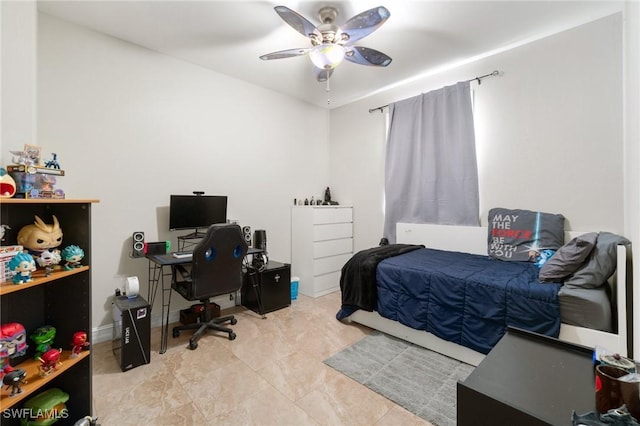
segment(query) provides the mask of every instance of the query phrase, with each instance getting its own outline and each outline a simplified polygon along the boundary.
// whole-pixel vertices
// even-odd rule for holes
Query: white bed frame
[[[397,243],[422,244],[429,248],[487,255],[487,227],[397,223]],[[597,347],[628,356],[627,343],[627,321],[626,302],[627,274],[627,247],[620,245],[617,251],[617,268],[613,278],[614,282],[622,284],[613,286],[617,307],[617,316],[618,332],[614,334],[561,323],[559,339],[591,348]],[[485,358],[483,354],[457,344],[443,340],[430,333],[405,326],[398,322],[381,317],[377,312],[358,310],[348,318],[353,321],[435,351],[473,365],[477,365]],[[586,232],[567,231],[565,235],[565,242]]]

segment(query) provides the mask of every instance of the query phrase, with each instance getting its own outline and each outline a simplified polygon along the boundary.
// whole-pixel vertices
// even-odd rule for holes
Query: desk
[[[594,370],[591,349],[520,330],[509,328],[505,335],[465,381],[457,383],[457,425],[571,425],[572,409],[580,415],[595,410]]]
[[[171,283],[171,266],[182,264],[189,264],[193,260],[190,258],[175,258],[172,253],[165,254],[145,255],[149,262],[149,276],[148,299],[151,309],[153,309],[158,289],[161,288],[162,308],[161,317],[162,321],[161,328],[161,337],[160,354],[165,354],[167,347],[168,328],[172,290]],[[263,249],[249,248],[246,256],[262,253]]]

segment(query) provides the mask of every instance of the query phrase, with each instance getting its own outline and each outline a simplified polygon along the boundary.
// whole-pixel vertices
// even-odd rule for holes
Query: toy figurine
[[[45,325],[36,329],[30,336],[31,340],[36,344],[34,359],[38,360],[41,356],[43,354],[51,349],[56,333],[55,327],[49,325]]]
[[[52,159],[45,162],[45,167],[50,168],[56,169],[60,169],[60,165],[57,159],[57,155],[56,153],[52,153]]]
[[[14,358],[25,354],[28,347],[27,342],[26,331],[23,325],[14,321],[13,323],[0,324],[0,359]]]
[[[40,191],[44,192],[47,191],[53,191],[54,187],[57,182],[56,178],[54,176],[50,175],[42,175],[40,178],[40,182],[41,186]]]
[[[20,284],[32,281],[32,272],[36,270],[35,262],[32,256],[28,253],[24,252],[20,252],[15,255],[8,263],[9,269],[15,274],[12,279],[14,284]]]
[[[42,251],[60,246],[62,242],[63,234],[56,216],[52,216],[53,224],[45,224],[40,217],[36,216],[34,224],[27,225],[21,228],[17,237],[17,244],[21,245],[35,256],[39,256]]]
[[[97,418],[94,418],[90,416],[85,416],[85,417],[79,420],[74,423],[74,426],[99,426],[97,422]]]
[[[4,224],[0,224],[0,241],[4,241],[6,232],[7,229],[11,229],[12,228],[8,225]]]
[[[26,343],[26,332],[24,326],[18,323],[8,323],[0,325],[0,378],[4,376],[7,373],[13,370],[9,362],[9,359],[24,355],[28,347]]]
[[[40,362],[39,371],[39,375],[42,377],[46,376],[57,369],[58,366],[62,365],[62,362],[60,360],[62,349],[51,349],[46,352],[42,354],[42,356],[37,358]]]
[[[330,205],[332,200],[331,199],[331,194],[330,189],[328,186],[325,190],[324,199],[324,205]]]
[[[73,334],[72,344],[72,352],[71,357],[77,357],[81,353],[83,349],[89,347],[90,343],[87,340],[87,333],[83,331],[78,331]]]
[[[4,168],[0,168],[0,198],[10,198],[14,196],[17,190],[16,183],[12,176],[8,174]]]
[[[64,265],[65,270],[73,270],[74,268],[78,268],[82,266],[81,262],[84,257],[84,252],[81,248],[76,245],[71,245],[64,248],[61,253],[62,259],[66,262],[65,267]]]
[[[59,250],[50,250],[48,249],[43,251],[40,255],[40,257],[36,258],[36,263],[41,267],[45,267],[45,277],[49,276],[53,271],[55,267],[61,260],[61,255]]]
[[[13,164],[32,165],[34,164],[34,162],[27,151],[23,150],[21,151],[15,150],[9,152],[13,155],[12,160]]]
[[[64,424],[70,425],[76,423],[70,423],[71,420],[69,411],[66,405],[69,399],[69,394],[58,388],[49,388],[25,401],[21,410],[20,426],[50,426],[55,424],[59,421]]]
[[[22,392],[21,386],[27,383],[25,379],[27,375],[26,371],[22,369],[11,369],[5,375],[2,380],[3,384],[7,386],[7,389],[11,388],[11,393],[8,397],[13,397],[18,394]]]

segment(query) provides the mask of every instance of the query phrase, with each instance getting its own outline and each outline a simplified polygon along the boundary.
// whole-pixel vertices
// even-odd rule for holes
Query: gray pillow
[[[489,211],[488,220],[488,255],[493,258],[509,261],[536,261],[541,250],[545,249],[558,250],[564,243],[564,217],[559,214],[553,214],[523,210],[518,210],[499,208],[494,208]]]
[[[598,233],[594,232],[581,235],[573,239],[557,250],[555,254],[542,265],[539,274],[539,280],[545,282],[561,282],[580,268],[594,248],[596,244]]]
[[[564,285],[570,288],[596,288],[601,286],[612,276],[616,268],[617,254],[617,245],[626,245],[631,244],[629,240],[621,236],[607,232],[600,232],[597,238],[596,245],[592,251],[586,263],[573,274],[572,276],[565,280]]]

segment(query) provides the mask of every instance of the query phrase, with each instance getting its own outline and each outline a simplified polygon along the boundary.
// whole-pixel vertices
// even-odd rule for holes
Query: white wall
[[[625,179],[624,191],[625,197],[625,228],[632,243],[640,241],[640,183],[640,172],[638,166],[640,162],[640,27],[640,4],[636,2],[626,2],[624,13],[624,51],[625,55],[624,74],[624,103]],[[633,355],[636,360],[640,358],[640,315],[636,313],[634,319],[634,343]],[[640,265],[640,250],[633,250],[633,265]],[[633,295],[633,306],[640,307],[640,291],[635,291]],[[634,273],[634,288],[640,288],[640,274]]]
[[[377,245],[382,232],[385,128],[386,113],[368,113],[369,109],[497,70],[505,73],[500,77],[486,79],[479,85],[473,82],[479,174],[481,222],[485,225],[488,210],[493,207],[520,208],[564,214],[570,230],[607,230],[624,233],[623,208],[622,67],[622,17],[618,14],[437,74],[424,78],[364,100],[331,111],[331,183],[341,188],[340,198],[354,205],[356,250]]]
[[[328,111],[274,93],[240,81],[62,21],[44,14],[38,14],[38,134],[46,156],[55,151],[67,175],[59,182],[69,198],[97,198],[101,201],[93,207],[92,277],[93,283],[93,327],[111,323],[109,298],[117,287],[122,287],[125,276],[136,275],[146,284],[147,260],[129,258],[131,232],[144,231],[148,241],[171,239],[175,248],[177,232],[168,232],[168,203],[170,194],[188,194],[195,190],[229,196],[228,217],[253,228],[266,230],[270,259],[290,263],[290,206],[299,194],[320,194],[329,183]],[[172,299],[172,310],[189,305],[178,296]]]
[[[35,81],[36,59],[36,6],[34,1],[0,1],[0,35],[1,71],[0,90],[1,94],[0,139],[2,150],[1,156],[5,159],[2,164],[10,163],[9,150],[22,150],[25,144],[36,144],[36,88]]]

